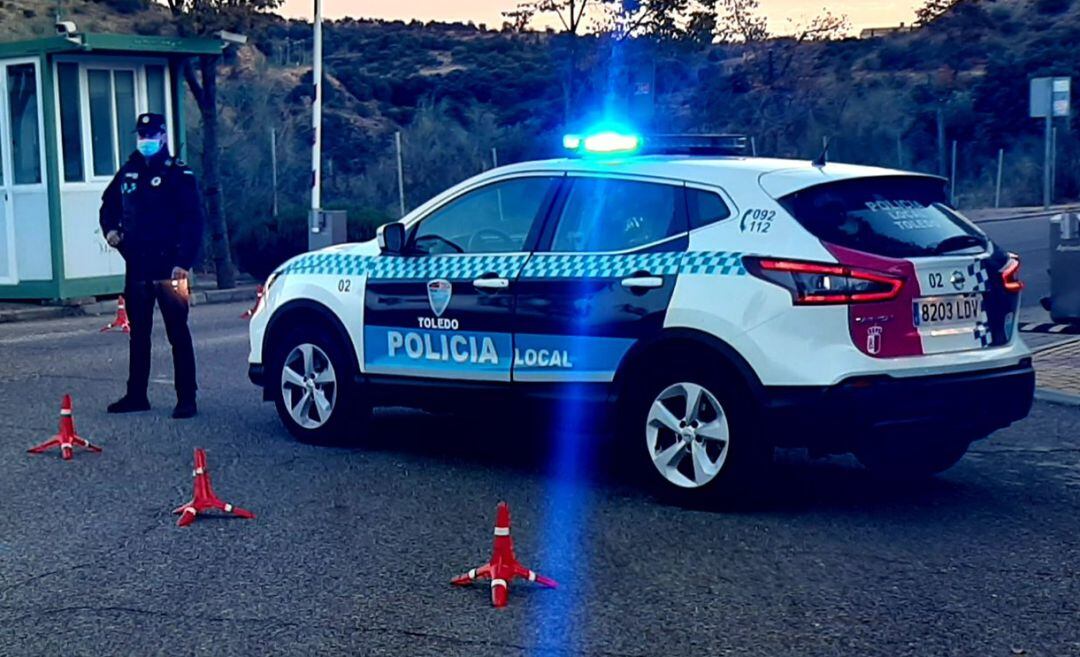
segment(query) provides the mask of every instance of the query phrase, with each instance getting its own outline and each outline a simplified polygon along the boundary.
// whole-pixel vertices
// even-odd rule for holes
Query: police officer
[[[187,322],[189,307],[189,273],[199,250],[203,232],[203,208],[193,172],[169,153],[165,117],[158,114],[142,114],[137,119],[137,147],[104,192],[100,214],[100,225],[109,245],[119,250],[126,262],[125,296],[130,325],[129,370],[126,395],[107,407],[110,414],[150,410],[147,395],[151,360],[151,337],[155,302],[159,305],[172,351],[177,402],[172,418],[189,418],[197,413],[195,357]]]

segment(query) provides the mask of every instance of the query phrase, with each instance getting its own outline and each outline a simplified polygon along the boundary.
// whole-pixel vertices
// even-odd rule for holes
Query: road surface
[[[611,449],[595,448],[590,435],[537,435],[519,426],[440,418],[399,411],[382,412],[366,443],[336,448],[301,445],[289,437],[246,379],[246,323],[237,318],[245,304],[197,307],[192,313],[202,382],[201,416],[185,423],[170,420],[170,363],[159,325],[149,413],[108,417],[102,409],[121,392],[125,373],[125,336],[96,333],[102,319],[84,318],[0,326],[0,655],[501,655],[800,655],[1080,655],[1080,409],[1038,404],[1030,418],[984,442],[947,475],[915,486],[878,484],[848,458],[811,462],[796,452],[783,454],[765,497],[732,509],[681,505],[653,496],[621,474]],[[486,589],[457,590],[448,579],[488,557],[495,504],[502,498],[510,502],[519,558],[563,584],[554,592],[516,583],[507,609],[492,610]],[[192,448],[206,447],[215,489],[224,499],[255,511],[256,520],[204,518],[181,530],[169,512],[191,495]],[[105,447],[101,455],[78,453],[72,463],[24,452],[54,432],[59,399],[72,392],[78,431]]]

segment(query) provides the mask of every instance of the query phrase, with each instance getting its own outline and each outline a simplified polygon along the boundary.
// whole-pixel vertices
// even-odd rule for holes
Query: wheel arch
[[[359,359],[348,331],[336,313],[324,304],[308,299],[297,299],[286,303],[276,310],[268,322],[263,341],[264,362],[268,364],[275,340],[289,330],[297,326],[320,326],[326,329],[339,340],[350,355],[354,372],[360,373]]]
[[[613,382],[615,399],[623,399],[635,380],[653,364],[667,362],[673,358],[708,359],[718,366],[726,369],[740,381],[756,401],[763,402],[766,396],[763,384],[750,364],[728,343],[706,332],[688,328],[671,328],[663,331],[651,339],[639,341],[622,359]]]

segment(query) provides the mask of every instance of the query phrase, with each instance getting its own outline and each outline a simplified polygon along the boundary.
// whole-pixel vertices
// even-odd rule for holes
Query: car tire
[[[910,429],[904,432],[894,431],[875,434],[856,449],[855,456],[868,470],[883,478],[897,480],[907,480],[927,478],[946,471],[956,464],[966,453],[972,441],[968,438],[942,436],[937,433],[913,435],[918,431]]]
[[[772,461],[773,451],[761,426],[761,410],[747,390],[728,374],[728,369],[707,364],[682,363],[667,367],[664,375],[655,378],[645,374],[632,389],[621,412],[620,433],[624,443],[628,440],[637,471],[660,494],[697,499],[708,497],[725,502],[754,498],[765,471]],[[690,408],[690,401],[696,396],[699,401],[696,412]],[[673,447],[680,441],[683,445],[681,453]],[[664,414],[662,405],[671,415]]]
[[[265,384],[270,389],[279,417],[290,433],[301,441],[318,444],[334,444],[361,439],[366,431],[371,409],[364,401],[356,376],[354,361],[340,339],[320,326],[298,327],[287,329],[271,348],[272,355]]]

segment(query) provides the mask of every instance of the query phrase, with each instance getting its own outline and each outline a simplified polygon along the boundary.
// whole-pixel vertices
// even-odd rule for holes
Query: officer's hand
[[[109,245],[110,246],[115,248],[120,244],[121,240],[120,234],[115,230],[109,230],[106,236],[106,240]]]
[[[185,269],[181,267],[174,267],[172,271],[172,276],[171,276],[173,280],[187,280],[189,276],[189,272]]]

